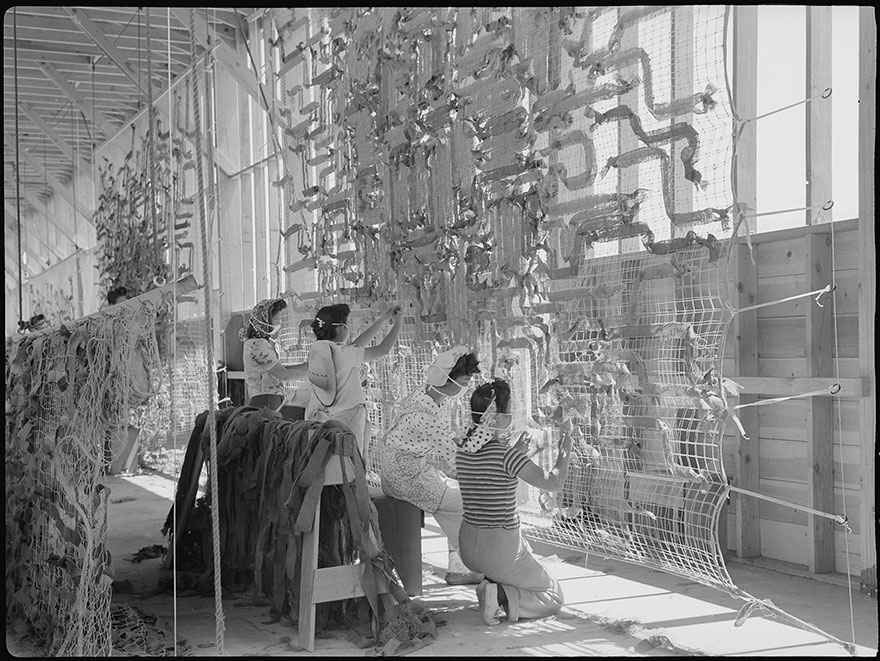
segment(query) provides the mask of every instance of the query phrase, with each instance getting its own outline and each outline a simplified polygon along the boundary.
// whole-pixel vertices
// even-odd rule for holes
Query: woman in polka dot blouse
[[[429,463],[426,456],[433,451],[442,450],[453,442],[453,432],[449,424],[440,414],[440,406],[447,397],[456,397],[463,394],[473,374],[479,373],[478,360],[465,346],[458,346],[439,355],[426,371],[426,384],[418,387],[402,401],[395,417],[385,434],[380,452],[378,465],[383,491],[388,495],[411,503],[434,516],[447,538],[449,553],[449,560],[446,581],[451,584],[477,584],[483,576],[469,571],[462,562],[458,548],[458,539],[462,518],[462,501],[457,480],[448,477]]]

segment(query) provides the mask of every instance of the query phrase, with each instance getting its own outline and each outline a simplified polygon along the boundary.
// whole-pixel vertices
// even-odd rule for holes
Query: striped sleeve
[[[512,478],[518,477],[519,473],[526,464],[530,463],[530,460],[525,453],[511,445],[504,454],[502,465],[506,473]]]

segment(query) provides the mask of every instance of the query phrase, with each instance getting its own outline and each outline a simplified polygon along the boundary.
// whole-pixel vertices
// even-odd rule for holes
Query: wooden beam
[[[804,476],[809,492],[809,507],[824,512],[834,512],[833,399],[826,397],[811,397],[806,400],[807,463],[809,474]],[[831,377],[834,372],[834,322],[832,305],[821,306],[812,304],[805,309],[807,373],[813,377]],[[833,521],[825,517],[808,515],[807,534],[808,566],[811,573],[826,573],[834,571],[835,565]],[[808,289],[815,290],[827,286],[833,277],[830,235],[812,233],[805,236],[805,270]]]
[[[41,209],[46,206],[42,203],[29,191],[23,189],[21,192],[23,198],[30,204],[33,209],[35,214],[37,214],[48,222],[52,223],[74,246],[75,250],[86,246],[80,243],[77,238],[73,236],[68,228],[63,224],[45,214]]]
[[[756,113],[757,77],[757,6],[740,6],[734,7],[734,62],[733,69],[735,102],[739,117],[754,117]],[[759,417],[757,407],[741,409],[739,418],[749,439],[740,436],[736,470],[737,486],[745,490],[760,492],[759,473],[760,440]],[[750,122],[744,129],[738,142],[735,176],[737,183],[738,201],[755,209],[756,197],[756,145],[755,122]],[[757,337],[757,310],[737,314],[733,322],[736,375],[758,376]],[[736,495],[737,556],[743,558],[759,557],[761,552],[760,506],[756,499]],[[757,272],[748,245],[735,245],[733,261],[737,286],[737,309],[757,304]],[[758,400],[755,395],[744,395],[739,398],[742,405]],[[746,219],[754,231],[755,218]]]
[[[85,222],[91,225],[91,213],[86,211],[86,206],[76,199],[75,192],[69,191],[67,187],[63,184],[51,173],[26,149],[19,149],[18,152],[25,162],[44,178],[53,191],[65,199],[74,209],[78,213],[84,218]],[[4,138],[14,149],[15,139],[4,131]]]
[[[240,62],[242,59],[234,49],[221,40],[212,45],[216,46],[215,56],[217,60],[223,64],[227,71],[259,105],[268,114],[272,113],[271,107],[267,105],[268,97],[261,93],[261,86],[256,79],[256,73]],[[208,23],[196,12],[194,17],[196,41],[204,47],[208,47]],[[189,14],[180,9],[170,10],[183,22],[189,26]],[[280,125],[282,118],[275,112],[271,117],[276,125]],[[235,42],[242,41],[243,44],[248,38],[248,32],[243,32]],[[242,26],[239,20],[239,31],[246,30],[247,25]]]
[[[68,157],[75,167],[79,162],[80,167],[87,169],[91,167],[89,162],[77,154],[73,147],[44,120],[35,109],[25,102],[21,102],[18,107],[25,115],[33,123]]]
[[[7,278],[6,287],[13,290],[13,286],[18,283],[18,275],[17,270],[13,271],[8,261],[7,261],[5,265],[5,271]],[[8,280],[11,279],[11,282]]]
[[[734,14],[733,37],[734,43],[733,96],[737,113],[740,118],[752,118],[757,116],[757,34],[758,29],[757,14],[757,5],[735,5],[732,10]],[[736,156],[736,170],[734,174],[737,183],[738,201],[755,209],[756,199],[757,146],[756,122],[751,121],[744,126],[737,143]],[[749,217],[743,223],[754,234],[758,220],[754,217]],[[740,235],[746,234],[746,227],[741,227]]]
[[[18,255],[12,247],[16,242],[5,241],[6,246],[5,249],[7,264],[11,263],[15,265],[16,278],[17,280]],[[22,271],[31,276],[36,275],[38,272],[34,268],[27,260],[22,260]]]
[[[143,96],[147,94],[141,85],[139,71],[115,45],[107,39],[102,30],[89,19],[81,9],[62,7],[78,28],[92,40],[95,44],[122,72],[135,86]]]
[[[55,255],[55,257],[59,260],[65,259],[65,256],[61,254],[55,246],[51,246],[48,242],[42,239],[38,232],[34,232],[41,244]],[[17,216],[17,212],[13,203],[9,200],[4,200],[5,209],[7,216],[14,219]],[[22,227],[26,230],[33,227],[33,222],[27,223],[22,218]]]
[[[740,436],[735,470],[737,486],[748,491],[760,492],[759,473],[760,439],[759,413],[756,407],[746,407],[738,412],[746,436]],[[734,347],[737,378],[758,375],[757,348],[758,344],[757,321],[757,309],[737,314],[732,323],[734,335]],[[737,557],[745,558],[758,557],[761,553],[760,508],[757,500],[736,495]],[[752,262],[748,246],[736,245],[733,263],[735,270],[735,280],[737,284],[737,307],[752,305],[757,298],[757,272]],[[740,404],[749,404],[758,401],[758,396],[751,394],[743,394],[739,396]]]
[[[815,211],[832,199],[832,104],[830,99],[820,98],[806,104],[805,112],[806,120],[805,134],[806,196],[806,225],[832,221],[831,212],[819,214]],[[830,6],[806,6],[806,98],[810,98],[832,87],[832,38],[831,31],[832,19]]]
[[[876,92],[876,68],[877,64],[875,11],[873,7],[861,6],[859,10],[859,105],[858,169],[859,227],[859,375],[870,381],[870,393],[860,401],[859,412],[861,436],[862,477],[859,486],[861,499],[860,522],[860,558],[861,564],[860,591],[877,598],[877,573],[875,487],[876,437],[875,338],[876,291],[875,204]]]
[[[236,80],[252,99],[254,99],[263,111],[270,115],[275,126],[283,125],[284,119],[268,105],[268,97],[261,93],[262,85],[257,81],[255,72],[241,63],[241,59],[231,47],[222,42],[217,46],[216,55],[217,60],[223,64],[226,71]]]
[[[45,61],[40,61],[36,64],[50,80],[74,103],[82,110],[87,118],[94,116],[94,121],[101,129],[107,138],[114,136],[118,131],[109,120],[99,111],[93,108],[86,100],[62,75],[55,67]]]
[[[832,199],[831,102],[821,98],[806,104],[805,150],[806,212],[805,225],[831,223],[831,213],[816,214],[816,210]],[[806,402],[807,462],[809,473],[803,477],[809,489],[810,508],[829,513],[834,510],[833,399],[826,397],[809,397]],[[832,65],[831,6],[806,6],[806,99],[821,93],[832,84]],[[833,309],[831,305],[820,306],[811,304],[805,309],[807,374],[813,377],[828,377],[834,374],[834,328]],[[827,573],[835,570],[834,523],[826,517],[808,515],[807,533],[808,567],[811,573]],[[809,292],[827,286],[834,278],[830,235],[814,233],[805,236],[805,277]]]
[[[194,34],[196,43],[203,48],[208,48],[209,44],[209,33],[207,21],[199,15],[197,11],[186,8],[177,8],[171,7],[170,11],[183,25],[188,30],[190,30],[190,11],[195,12],[193,18],[193,23],[195,27]]]

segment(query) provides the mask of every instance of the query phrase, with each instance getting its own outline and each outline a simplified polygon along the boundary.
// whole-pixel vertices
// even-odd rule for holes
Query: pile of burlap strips
[[[363,459],[355,449],[355,438],[344,426],[331,422],[285,421],[277,412],[242,406],[215,411],[222,585],[226,589],[239,592],[250,587],[255,604],[268,602],[273,621],[287,618],[297,625],[303,532],[313,529],[317,507],[321,507],[318,568],[357,563],[366,565],[362,581],[365,597],[318,605],[316,631],[345,627],[350,630],[349,639],[360,647],[374,646],[375,655],[406,654],[433,641],[437,626],[427,611],[408,598],[394,571],[393,560],[383,548],[376,509],[369,496]],[[197,416],[179,479],[176,498],[164,529],[173,545],[175,523],[181,540],[175,550],[178,557],[178,585],[188,586],[190,595],[211,591],[213,572],[209,497],[196,500],[193,486],[210,451],[206,412]],[[324,487],[324,467],[336,454],[349,457],[355,475],[345,475],[342,485]],[[175,506],[180,520],[174,518]]]

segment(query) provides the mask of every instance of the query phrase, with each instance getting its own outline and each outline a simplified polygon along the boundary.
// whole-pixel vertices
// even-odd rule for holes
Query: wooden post
[[[740,437],[737,455],[736,485],[744,490],[760,492],[759,478],[760,433],[758,407],[747,407],[739,410],[738,415],[748,438]],[[734,345],[737,375],[758,376],[758,361],[757,356],[758,344],[757,309],[737,314],[733,321],[735,341]],[[761,556],[760,506],[758,500],[737,494],[736,501],[737,556],[746,558]],[[747,244],[735,244],[735,261],[737,289],[737,307],[740,308],[755,304],[757,297],[757,273]],[[748,404],[757,401],[758,395],[742,393],[740,397],[740,404]]]
[[[805,179],[806,183],[806,225],[831,221],[830,213],[820,214],[816,211],[832,198],[831,177],[831,103],[823,99],[817,99],[805,105],[806,125]],[[831,513],[834,507],[833,442],[833,398],[821,396],[808,398],[806,404],[808,474],[806,478],[811,508]],[[812,97],[831,86],[831,6],[807,6],[806,11],[806,98]],[[805,310],[807,376],[832,376],[834,363],[833,308],[829,301],[823,308],[811,302]],[[805,237],[805,281],[808,292],[827,286],[834,277],[832,270],[832,248],[830,234],[809,232]],[[812,573],[833,572],[835,567],[833,522],[827,518],[809,514],[807,523],[808,567]]]
[[[831,160],[832,156],[832,105],[830,99],[819,98],[805,105],[806,124],[805,137],[806,155],[805,159],[806,203],[808,207],[806,214],[806,225],[831,221],[830,213],[817,215],[817,210],[832,198],[831,178],[832,174]],[[832,86],[832,67],[831,6],[807,6],[806,11],[806,98],[819,94]]]
[[[734,100],[739,117],[748,119],[756,116],[757,76],[757,6],[735,6],[734,11]],[[760,438],[759,419],[756,406],[741,409],[739,417],[749,438],[741,438],[737,458],[737,486],[750,491],[759,492],[759,454]],[[751,122],[744,127],[736,147],[737,160],[735,170],[737,201],[752,208],[756,207],[756,123]],[[757,310],[737,314],[733,321],[735,341],[734,345],[736,374],[746,376],[758,376],[757,339]],[[745,558],[761,556],[760,508],[757,500],[737,495],[736,504],[737,556]],[[734,264],[736,269],[737,295],[737,307],[742,308],[757,303],[757,271],[747,244],[736,244]],[[739,403],[744,404],[756,401],[758,396],[742,394]],[[753,232],[756,225],[754,217],[745,221]]]
[[[833,398],[821,396],[807,398],[806,405],[808,475],[806,477],[811,508],[825,512],[834,512],[833,483]],[[827,300],[823,307],[811,302],[805,312],[806,332],[806,357],[808,374],[812,377],[833,376],[834,341],[833,306]],[[809,514],[807,528],[809,570],[813,573],[833,572],[835,566],[833,529],[833,521],[824,517]],[[830,234],[810,232],[805,238],[805,278],[807,290],[812,291],[826,286],[833,277]]]
[[[873,7],[859,7],[859,138],[858,143],[859,175],[859,266],[860,276],[859,295],[859,374],[868,385],[867,395],[860,399],[860,417],[862,474],[860,486],[861,505],[860,532],[860,555],[861,563],[860,590],[876,598],[877,588],[875,523],[876,397],[875,351],[874,344],[876,295],[875,211],[874,192],[875,181],[876,63],[876,34],[875,11]]]

